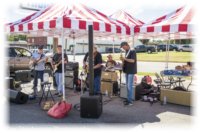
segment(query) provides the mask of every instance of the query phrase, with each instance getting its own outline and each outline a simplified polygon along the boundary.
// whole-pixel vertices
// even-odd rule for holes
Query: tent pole
[[[63,101],[67,100],[66,99],[65,94],[65,82],[63,81],[65,81],[64,77],[65,79],[64,75],[65,77],[64,64],[64,42],[65,44],[64,39],[64,29],[62,29],[61,38],[62,42],[61,40],[62,44],[62,82],[63,96]]]
[[[165,69],[168,70],[168,66],[169,58],[169,48],[170,38],[170,34],[169,32],[168,37],[166,49],[166,65]]]
[[[113,36],[113,53],[115,53],[114,50],[114,43],[115,41]]]
[[[75,56],[76,44],[75,37],[73,35],[73,42],[74,46],[73,51],[73,62],[75,62]]]

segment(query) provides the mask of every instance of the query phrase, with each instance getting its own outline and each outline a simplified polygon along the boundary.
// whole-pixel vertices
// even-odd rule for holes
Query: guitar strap
[[[125,57],[127,58],[131,50],[130,48]]]

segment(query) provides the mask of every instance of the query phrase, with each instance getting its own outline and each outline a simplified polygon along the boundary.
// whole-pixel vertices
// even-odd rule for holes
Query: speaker
[[[15,71],[15,81],[29,82],[32,80],[31,74],[31,70],[17,70],[19,71]]]
[[[85,95],[87,94],[83,95],[82,94],[80,101],[80,116],[83,118],[99,118],[102,113],[103,109],[102,102],[102,96],[100,95],[95,95],[89,96],[89,94]]]
[[[65,77],[65,87],[68,88],[73,89],[74,87],[74,81],[73,83],[74,79],[73,77]]]
[[[120,91],[120,97],[123,98],[127,98],[127,91],[126,84],[121,84],[120,88],[121,86]],[[133,86],[133,100],[135,100],[135,86]]]
[[[79,63],[77,62],[68,62],[66,65],[66,69],[69,70],[79,70]]]
[[[29,96],[28,98],[28,95],[22,92],[9,89],[9,97],[11,102],[19,104],[25,104],[28,100]]]

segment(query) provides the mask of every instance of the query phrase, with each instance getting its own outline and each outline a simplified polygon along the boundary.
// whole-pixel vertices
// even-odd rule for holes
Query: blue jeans
[[[126,74],[126,81],[127,95],[127,101],[132,103],[133,99],[133,88],[134,90],[133,86],[134,74]]]
[[[42,71],[34,70],[34,79],[33,84],[34,94],[35,96],[37,92],[38,78],[42,81],[40,82],[43,82],[43,77],[44,71]],[[41,85],[41,87],[42,87],[42,86]]]
[[[55,76],[55,78],[57,86],[57,90],[59,93],[63,93],[63,88],[62,77],[62,73],[57,73],[56,71]]]
[[[101,81],[101,76],[98,76],[94,77],[94,94],[96,94],[100,93],[100,89]]]

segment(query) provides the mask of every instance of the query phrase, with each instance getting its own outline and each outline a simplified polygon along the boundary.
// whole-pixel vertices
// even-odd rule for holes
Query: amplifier
[[[102,97],[101,95],[97,95],[89,96],[89,94],[85,95],[87,94],[83,95],[82,94],[80,101],[80,116],[83,118],[99,118],[102,113],[103,109],[102,101]]]
[[[29,70],[17,70],[19,71],[15,71],[15,81],[29,82],[32,80],[31,73],[31,71]]]
[[[79,70],[79,63],[77,62],[68,62],[66,65],[66,70]]]
[[[74,71],[72,70],[66,70],[65,73],[65,77],[74,77]]]
[[[74,81],[73,83],[74,79],[73,77],[65,77],[65,88],[73,89],[74,87]]]
[[[123,98],[127,98],[127,91],[126,84],[121,84],[120,88],[121,86],[120,91],[120,97]],[[133,86],[133,100],[135,100],[135,86]]]

